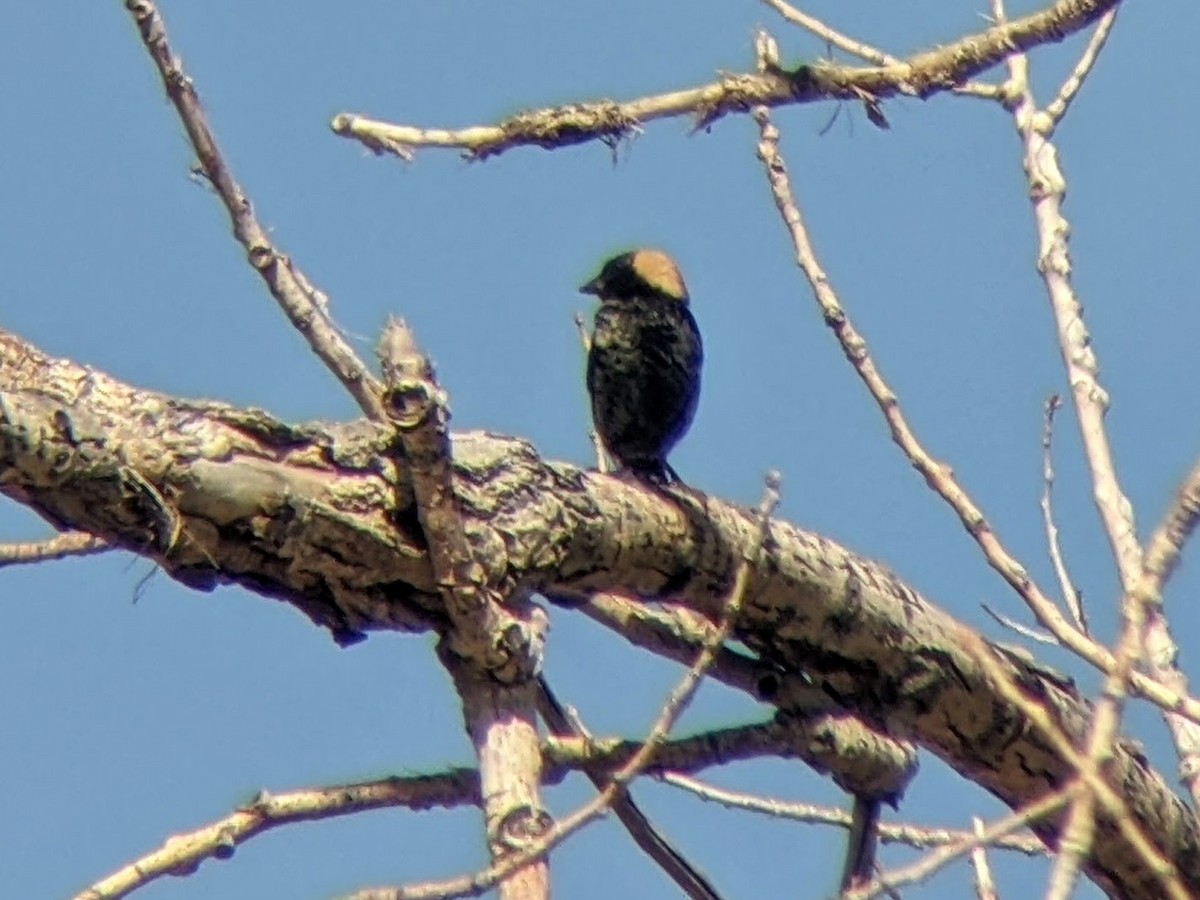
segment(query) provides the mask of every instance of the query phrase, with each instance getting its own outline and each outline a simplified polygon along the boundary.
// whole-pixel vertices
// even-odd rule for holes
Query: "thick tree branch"
[[[373,424],[291,426],[258,411],[178,400],[136,389],[67,361],[53,359],[0,331],[0,491],[62,527],[85,530],[156,561],[170,576],[201,589],[232,582],[294,604],[344,641],[371,629],[423,630],[448,622],[416,519],[410,473],[386,454],[391,429]],[[1075,775],[1074,761],[1031,729],[1024,712],[998,691],[962,638],[970,632],[883,567],[855,555],[838,544],[780,521],[772,521],[765,562],[753,568],[735,635],[761,658],[789,673],[804,673],[843,706],[900,738],[912,738],[1015,809],[1056,789]],[[477,558],[506,596],[546,595],[581,599],[599,591],[672,599],[716,620],[737,563],[756,541],[755,516],[714,498],[682,489],[651,491],[563,463],[543,461],[522,441],[475,433],[454,436],[454,487]],[[1117,740],[1108,769],[1134,824],[1179,866],[1179,878],[1191,892],[1200,894],[1200,833],[1195,819],[1135,748]],[[1122,830],[1102,812],[1087,872],[1115,897],[1157,897],[1160,884]],[[1091,711],[1073,686],[1010,655],[996,662],[1076,743],[1084,736]],[[1058,824],[1051,819],[1037,825],[1039,836],[1054,842]]]

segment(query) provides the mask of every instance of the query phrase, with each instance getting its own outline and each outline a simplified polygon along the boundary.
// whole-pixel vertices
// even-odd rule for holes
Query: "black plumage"
[[[643,249],[623,254],[607,261],[599,274],[580,289],[600,298],[587,364],[587,380],[594,425],[605,448],[622,469],[643,480],[659,483],[678,478],[666,457],[691,426],[699,398],[703,352],[699,329],[689,309],[689,295],[676,264],[663,252]]]

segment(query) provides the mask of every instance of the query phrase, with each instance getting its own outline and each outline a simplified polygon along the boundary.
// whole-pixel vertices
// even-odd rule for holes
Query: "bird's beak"
[[[599,295],[602,291],[603,285],[602,277],[598,275],[579,288],[579,292],[585,294]]]

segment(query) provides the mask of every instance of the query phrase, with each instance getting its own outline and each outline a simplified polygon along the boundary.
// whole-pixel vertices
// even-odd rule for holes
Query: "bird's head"
[[[658,296],[687,305],[689,299],[687,289],[678,267],[672,259],[662,251],[651,249],[639,249],[621,254],[608,260],[603,266],[599,274],[580,288],[580,292],[597,296],[604,300],[625,300],[637,297]]]

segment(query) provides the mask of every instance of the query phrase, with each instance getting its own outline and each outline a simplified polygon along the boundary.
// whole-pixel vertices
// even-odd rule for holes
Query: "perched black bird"
[[[689,295],[678,268],[669,256],[658,250],[640,249],[617,256],[604,264],[599,274],[579,290],[600,298],[587,366],[587,381],[595,429],[608,452],[628,473],[656,484],[679,479],[665,458],[690,427],[699,397],[703,353],[699,329],[688,307]]]

